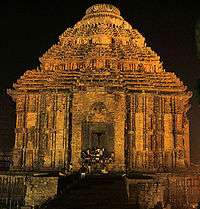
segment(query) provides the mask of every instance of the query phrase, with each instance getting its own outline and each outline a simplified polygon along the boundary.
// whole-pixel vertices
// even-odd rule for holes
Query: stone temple
[[[22,170],[58,170],[67,169],[71,162],[74,171],[80,169],[82,160],[81,155],[82,151],[98,147],[103,148],[114,155],[113,162],[107,165],[107,169],[111,171],[130,171],[134,170],[153,171],[160,169],[171,169],[190,166],[189,129],[189,123],[186,115],[189,105],[191,94],[175,74],[170,72],[166,72],[158,55],[146,44],[145,39],[140,33],[120,16],[120,11],[112,5],[100,4],[91,7],[86,11],[86,15],[77,23],[72,28],[68,28],[59,38],[59,42],[51,47],[40,59],[40,65],[37,69],[29,70],[14,84],[14,89],[9,92],[12,97],[16,102],[16,112],[17,116],[16,129],[16,139],[13,154],[13,169]]]
[[[91,195],[100,190],[104,194],[113,192],[119,194],[122,189],[126,189],[128,201],[137,208],[152,208],[161,202],[168,209],[168,203],[174,208],[186,209],[195,207],[200,199],[200,179],[199,172],[192,172],[190,165],[190,155],[189,122],[187,118],[187,112],[192,94],[177,76],[172,72],[165,71],[159,56],[146,44],[145,38],[120,15],[120,11],[114,6],[107,4],[96,4],[87,9],[84,17],[72,27],[63,32],[59,38],[58,43],[52,46],[40,59],[40,65],[36,69],[28,70],[17,81],[8,92],[16,103],[16,114],[15,143],[12,152],[12,164],[10,170],[12,177],[7,175],[0,175],[0,191],[11,191],[7,187],[9,181],[12,191],[16,191],[17,203],[13,203],[18,209],[19,195],[21,193],[20,202],[32,208],[36,205],[40,205],[52,198],[57,198],[57,203],[61,204],[70,199],[70,195],[62,196],[67,187],[59,176],[52,176],[55,171],[64,175],[69,171],[73,174],[79,171],[85,166],[90,166],[90,172],[95,173],[102,169],[109,174],[127,174],[125,181],[126,186],[108,188],[104,181],[105,187],[95,187]],[[104,151],[106,155],[103,163],[97,155],[94,162],[91,156],[97,150]],[[52,202],[51,206],[46,208],[67,208],[66,205],[55,207]],[[73,194],[78,198],[84,197],[81,192]],[[0,192],[0,201],[4,201],[2,197],[6,192]],[[42,173],[49,175],[41,178]],[[100,200],[101,205],[107,200]],[[112,209],[120,207],[113,205]],[[88,202],[82,198],[83,203]],[[97,208],[94,204],[92,208]],[[71,206],[69,208],[78,208]]]

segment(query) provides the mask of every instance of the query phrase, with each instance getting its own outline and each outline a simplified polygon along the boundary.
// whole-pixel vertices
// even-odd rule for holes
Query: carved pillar
[[[114,146],[115,157],[113,169],[116,171],[120,171],[124,170],[125,163],[124,154],[124,141],[125,132],[124,134],[125,126],[125,95],[122,93],[115,93],[117,94],[113,95],[112,102],[110,106],[113,105],[112,110],[114,114],[115,133]],[[111,110],[111,107],[110,108]]]
[[[47,117],[46,106],[47,101],[46,100],[46,94],[44,93],[40,93],[38,107],[38,134],[39,138],[38,139],[37,156],[35,162],[35,168],[41,170],[44,166],[44,159],[46,152],[48,148],[48,138],[46,134]]]
[[[164,142],[164,124],[163,126],[164,119],[163,121],[164,115],[164,103],[163,96],[161,95],[154,97],[154,118],[155,122],[154,131],[154,168],[157,169],[162,168],[163,164],[163,160]]]
[[[165,97],[165,104],[164,121],[164,150],[165,166],[168,167],[173,167],[173,158],[172,160],[174,149],[174,144],[173,127],[173,117],[171,107],[171,97]]]
[[[153,95],[149,94],[146,98],[146,152],[147,158],[146,167],[148,167],[148,169],[152,169],[153,167],[153,149],[154,151],[153,142],[153,120],[154,116],[153,107]]]
[[[56,168],[60,168],[58,169],[64,168],[67,160],[66,157],[67,157],[66,154],[65,150],[68,150],[68,135],[67,128],[68,130],[67,123],[67,119],[68,115],[67,111],[69,110],[67,106],[68,102],[67,103],[68,98],[66,98],[66,95],[60,94],[58,94],[57,97],[57,101],[56,120],[56,143],[55,148],[56,146],[55,155],[55,164]]]
[[[26,148],[24,159],[25,157],[24,167],[27,169],[33,169],[34,164],[35,160],[35,152],[37,144],[36,137],[36,132],[38,116],[38,111],[37,113],[38,108],[37,103],[38,95],[36,94],[27,94],[26,103],[26,117],[25,121],[26,127],[26,145],[25,150]]]
[[[185,165],[185,149],[184,142],[183,121],[184,117],[183,102],[183,97],[181,96],[176,96],[174,97],[175,107],[175,130],[174,135],[175,133],[175,137],[176,161],[176,167],[184,167]]]
[[[138,93],[137,100],[137,108],[135,114],[135,149],[137,154],[136,157],[136,167],[141,168],[143,167],[143,157],[144,139],[144,118],[143,107],[144,103],[143,100],[143,95],[139,94]]]
[[[189,132],[189,121],[187,120],[185,120],[184,125],[184,137],[185,153],[185,162],[186,166],[190,166],[190,147]]]
[[[15,143],[13,153],[13,162],[12,169],[18,169],[16,170],[22,169],[24,162],[25,143],[25,119],[26,105],[25,107],[26,99],[26,95],[17,94],[16,97],[16,120],[15,139]]]
[[[187,111],[188,111],[190,107],[189,102],[190,97],[192,96],[191,93],[189,94],[183,98],[183,106],[184,110],[183,117],[183,131],[184,139],[185,155],[185,162],[186,166],[190,166],[190,137],[189,122],[187,116]]]
[[[71,160],[73,168],[74,171],[78,171],[80,169],[81,165],[81,143],[82,125],[82,111],[84,110],[84,106],[82,98],[82,95],[78,93],[74,93],[73,95],[72,116],[72,135],[71,150],[72,148],[71,156]]]
[[[126,107],[127,115],[127,122],[126,129],[127,139],[126,148],[128,153],[127,156],[128,160],[127,158],[126,160],[128,164],[127,168],[130,170],[131,170],[136,167],[135,162],[136,153],[135,146],[135,119],[136,101],[136,97],[138,97],[134,94],[132,94],[127,96],[127,103]]]
[[[131,110],[130,105],[131,95],[127,95],[126,98],[126,116],[125,133],[125,162],[126,170],[131,170],[132,164],[131,166],[132,158],[132,151],[131,144],[132,146],[131,140],[131,136],[129,135],[129,131],[131,128]]]

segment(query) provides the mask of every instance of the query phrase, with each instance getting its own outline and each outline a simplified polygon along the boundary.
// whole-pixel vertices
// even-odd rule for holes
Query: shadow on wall
[[[12,162],[11,161],[12,150],[14,146],[15,134],[15,124],[16,118],[15,109],[15,105],[13,101],[11,99],[6,93],[5,91],[1,91],[0,96],[0,170],[7,170]]]

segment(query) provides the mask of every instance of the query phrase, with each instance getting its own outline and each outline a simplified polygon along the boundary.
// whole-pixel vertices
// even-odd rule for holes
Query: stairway
[[[44,204],[39,208],[44,209],[128,209],[127,202],[126,188],[124,180],[122,176],[118,175],[89,175],[81,180],[79,176],[73,178],[74,183],[70,185],[70,180],[66,178],[62,178],[59,185],[59,192],[57,197],[47,203]]]

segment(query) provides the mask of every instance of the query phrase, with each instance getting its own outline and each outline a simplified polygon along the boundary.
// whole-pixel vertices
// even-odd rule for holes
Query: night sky
[[[167,1],[117,0],[109,1],[75,0],[71,1],[65,0],[61,0],[47,1],[43,0],[39,2],[35,1],[28,1],[21,3],[18,1],[11,1],[0,3],[0,55],[1,60],[0,65],[1,74],[0,79],[0,85],[1,91],[12,87],[12,83],[24,73],[28,69],[36,67],[39,63],[38,58],[49,48],[58,41],[58,36],[62,33],[69,27],[71,27],[79,20],[83,17],[87,8],[95,3],[111,3],[119,8],[123,17],[146,38],[147,45],[159,54],[166,70],[175,72],[184,82],[189,88],[189,90],[195,91],[197,80],[200,76],[200,62],[197,58],[195,38],[195,25],[200,15],[200,7],[198,7],[198,1]],[[188,115],[191,121],[191,144],[193,160],[200,160],[200,106],[194,93],[192,101],[192,107]]]

